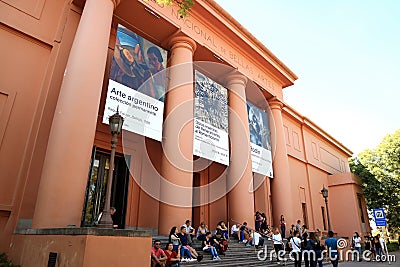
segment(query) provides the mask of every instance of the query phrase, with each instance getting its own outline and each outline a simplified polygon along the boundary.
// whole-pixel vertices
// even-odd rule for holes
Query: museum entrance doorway
[[[99,220],[105,204],[107,180],[109,171],[110,155],[105,151],[98,150],[94,147],[91,160],[91,163],[86,191],[85,199],[83,208],[81,226],[96,226]],[[125,159],[123,155],[115,155],[115,165],[113,175],[113,180],[111,198],[111,207],[116,207],[116,212],[114,224],[118,225],[122,230],[125,226],[126,207],[129,177],[129,168],[126,163]]]

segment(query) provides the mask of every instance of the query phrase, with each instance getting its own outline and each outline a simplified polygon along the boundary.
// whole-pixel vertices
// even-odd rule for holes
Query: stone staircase
[[[194,240],[193,246],[199,254],[203,254],[203,260],[200,262],[195,261],[191,262],[181,262],[181,266],[189,266],[187,267],[196,266],[219,267],[225,267],[244,266],[248,267],[255,266],[278,266],[293,265],[289,258],[286,262],[282,261],[279,265],[273,256],[270,260],[270,253],[273,249],[272,242],[266,239],[264,245],[266,245],[268,255],[263,254],[265,253],[260,253],[260,257],[265,258],[265,260],[258,259],[257,253],[261,250],[265,250],[264,246],[263,248],[256,249],[252,246],[247,248],[244,243],[240,243],[236,240],[229,240],[229,245],[228,249],[224,255],[220,255],[221,260],[212,260],[212,255],[208,252],[203,253],[201,246],[201,242],[197,240]],[[153,240],[157,239],[161,240],[161,248],[165,248],[165,246],[169,238],[165,236],[154,236]]]

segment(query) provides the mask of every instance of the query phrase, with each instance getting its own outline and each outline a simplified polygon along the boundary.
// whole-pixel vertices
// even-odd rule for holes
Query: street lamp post
[[[328,225],[328,231],[331,231],[332,230],[330,220],[330,218],[328,204],[328,189],[323,186],[323,188],[321,190],[322,195],[325,200],[326,209],[327,213]]]
[[[111,143],[111,154],[110,158],[109,171],[107,181],[107,187],[105,204],[103,209],[101,218],[98,224],[98,227],[103,228],[113,228],[113,223],[110,211],[111,192],[113,179],[114,162],[116,146],[118,142],[118,136],[121,132],[124,119],[119,113],[117,107],[117,112],[109,118],[109,122],[110,130],[112,136]]]

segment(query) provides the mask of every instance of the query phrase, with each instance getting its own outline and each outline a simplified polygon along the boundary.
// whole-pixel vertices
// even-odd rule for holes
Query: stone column
[[[239,73],[235,73],[228,76],[227,81],[227,87],[229,91],[229,133],[231,149],[230,152],[230,163],[228,171],[227,185],[227,189],[230,190],[228,194],[228,214],[229,220],[233,220],[241,222],[247,221],[249,227],[254,228],[254,200],[252,184],[253,179],[251,161],[249,128],[246,101],[246,95],[245,90],[247,82],[247,78],[243,75]]]
[[[190,219],[192,215],[192,194],[193,172],[193,77],[193,54],[196,48],[196,42],[185,36],[175,36],[169,41],[171,54],[170,59],[170,66],[168,71],[169,85],[165,100],[165,118],[163,128],[163,152],[161,166],[161,173],[163,177],[161,184],[160,191],[159,226],[159,234],[169,234],[170,228],[175,225],[179,227],[184,223],[186,219]]]
[[[95,133],[105,68],[113,11],[120,0],[87,0],[81,18],[70,53],[63,80],[53,120],[39,188],[38,195],[32,226],[34,228],[61,228],[70,225],[80,226],[86,185],[88,177],[88,170]]]
[[[295,214],[293,212],[293,197],[290,172],[285,139],[285,135],[283,125],[282,112],[283,104],[278,99],[274,98],[268,102],[271,109],[273,120],[270,121],[271,125],[270,124],[272,135],[275,128],[275,136],[272,137],[276,144],[272,146],[273,151],[273,163],[274,177],[271,182],[272,206],[273,220],[274,226],[279,226],[280,218],[281,214],[283,214],[287,223],[287,226],[297,221],[297,218],[294,218]]]

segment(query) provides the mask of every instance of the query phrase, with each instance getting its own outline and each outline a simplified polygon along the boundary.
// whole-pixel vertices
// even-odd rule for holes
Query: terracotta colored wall
[[[327,189],[328,185],[328,176],[326,172],[311,165],[308,165],[307,167],[310,183],[310,197],[312,201],[312,209],[311,211],[313,215],[314,223],[314,229],[319,228],[322,232],[324,229],[323,224],[323,220],[322,216],[321,207],[325,207],[325,214],[326,212],[325,203],[323,198],[321,192],[320,192],[324,185]],[[326,230],[328,230],[328,223],[326,220]]]
[[[62,32],[61,43],[54,42],[50,63],[50,67],[47,72],[45,85],[43,89],[44,91],[39,101],[43,103],[42,110],[37,112],[37,118],[35,122],[39,123],[37,135],[35,141],[33,153],[29,168],[27,183],[24,191],[20,215],[20,219],[32,219],[36,201],[38,187],[40,180],[44,158],[46,151],[48,138],[55,107],[57,100],[68,55],[80,17],[80,14],[71,10],[67,10],[67,17],[65,18],[64,31]]]
[[[48,235],[13,235],[13,245],[9,255],[15,264],[32,267],[47,266],[48,259],[50,251],[58,253],[56,266],[60,266],[92,267],[103,266],[150,266],[150,259],[151,237],[145,237],[97,236],[90,236],[80,235],[76,236]]]
[[[348,156],[341,152],[336,148],[311,131],[309,128],[305,128],[304,134],[305,144],[307,159],[310,163],[322,169],[331,174],[344,172],[348,172],[350,171],[347,160]]]
[[[2,27],[0,29],[0,43],[1,47],[7,47],[11,44],[11,49],[2,49],[0,53],[3,62],[9,62],[9,64],[2,64],[1,69],[2,77],[0,80],[0,118],[2,131],[0,131],[0,138],[1,142],[0,153],[0,167],[2,179],[0,181],[0,210],[13,210],[18,203],[21,190],[23,190],[26,177],[22,176],[20,167],[24,165],[24,160],[30,160],[26,156],[26,149],[32,150],[31,144],[28,143],[36,110],[41,92],[41,85],[44,81],[46,69],[50,57],[51,47],[35,40],[30,38],[28,41],[20,34],[13,30]],[[17,78],[18,75],[23,75],[24,78]],[[21,51],[27,51],[22,54]]]
[[[209,204],[209,226],[211,229],[215,229],[217,225],[218,222],[222,220],[226,223],[233,218],[228,218],[227,209],[228,211],[226,195]],[[209,168],[209,181],[212,182],[216,180],[217,179],[222,179],[218,177],[224,177],[225,179],[227,175],[225,169],[227,168],[223,165],[219,164],[212,164]],[[208,194],[213,195],[213,191]],[[225,185],[221,185],[222,187]]]
[[[359,178],[351,173],[345,173],[341,174],[337,174],[329,176],[329,207],[331,215],[332,226],[334,231],[339,233],[344,236],[351,236],[356,231],[359,233],[363,233],[361,226],[361,221],[358,204],[357,194],[362,194],[361,187],[357,184]],[[363,211],[367,226],[367,231],[369,231],[368,218],[365,207],[365,205]]]
[[[309,187],[307,178],[307,174],[306,165],[302,162],[289,156],[289,161],[290,171],[292,182],[289,186],[293,187],[292,188],[292,196],[287,196],[288,200],[293,202],[295,214],[294,213],[294,218],[297,218],[292,222],[288,221],[286,225],[296,224],[296,222],[299,218],[302,222],[304,224],[302,213],[302,208],[301,203],[306,203],[307,207],[308,226],[309,228],[313,227],[312,223],[311,208],[311,202],[309,192]]]
[[[46,149],[48,132],[49,130],[69,48],[76,25],[76,16],[67,8],[66,1],[1,1],[0,6],[0,15],[2,23],[0,27],[0,45],[4,48],[0,54],[2,61],[9,63],[1,65],[0,94],[0,209],[1,214],[0,233],[0,250],[5,251],[12,231],[17,223],[18,217],[28,220],[32,218],[44,154]]]
[[[261,213],[265,213],[267,216],[267,220],[268,224],[271,217],[271,205],[270,200],[271,194],[270,187],[269,178],[259,174],[254,174],[254,186],[256,186],[261,182],[261,183],[258,188],[254,191],[254,195],[255,211],[260,211]]]
[[[283,115],[284,125],[285,138],[286,142],[286,147],[288,155],[301,160],[305,160],[305,152],[303,139],[303,134],[302,130],[301,123],[295,121],[287,116]]]

